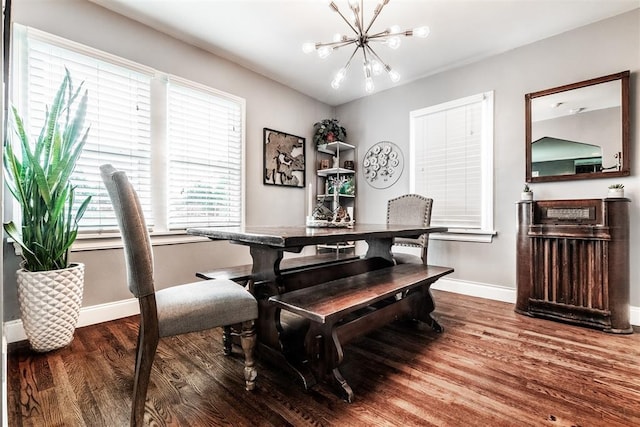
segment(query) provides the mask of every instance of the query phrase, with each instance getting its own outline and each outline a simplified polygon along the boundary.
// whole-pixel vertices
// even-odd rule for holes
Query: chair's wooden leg
[[[257,371],[255,367],[254,351],[257,339],[255,321],[251,320],[242,323],[241,344],[245,358],[245,362],[244,373],[246,385],[246,390],[251,391],[255,389],[255,384],[257,375]]]
[[[136,356],[136,367],[134,375],[134,380],[132,401],[131,424],[132,427],[142,426],[144,423],[144,411],[146,398],[152,367],[157,346],[159,339],[157,335],[146,333],[141,324],[138,343],[138,350]]]
[[[153,363],[159,339],[159,334],[155,303],[155,295],[151,295],[140,300],[141,316],[137,345],[134,376],[132,402],[132,407],[130,423],[131,427],[143,426],[144,422],[144,411],[147,392]]]
[[[223,326],[223,346],[224,356],[228,356],[232,354],[232,327],[228,325],[227,326]]]

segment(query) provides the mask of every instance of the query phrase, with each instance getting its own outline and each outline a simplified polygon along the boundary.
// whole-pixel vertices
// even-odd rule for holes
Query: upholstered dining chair
[[[433,199],[416,194],[407,194],[389,200],[387,206],[387,224],[412,224],[430,226]],[[395,238],[394,245],[402,246],[417,247],[421,249],[421,257],[409,254],[394,252],[392,253],[397,264],[413,263],[427,264],[428,235],[424,234],[417,239],[405,238]]]
[[[137,194],[124,172],[106,163],[99,168],[114,209],[124,244],[128,288],[138,300],[140,309],[140,321],[135,362],[132,403],[131,426],[143,425],[145,401],[152,367],[159,338],[236,324],[242,324],[241,343],[245,358],[244,371],[246,390],[254,390],[257,373],[254,364],[253,353],[256,341],[255,320],[259,314],[256,300],[245,288],[229,280],[202,281],[170,287],[156,291],[154,284],[153,255],[148,232]]]

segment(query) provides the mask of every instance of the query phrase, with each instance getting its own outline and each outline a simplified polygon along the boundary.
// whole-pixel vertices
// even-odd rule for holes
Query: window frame
[[[166,73],[91,47],[16,23],[14,27],[13,47],[13,83],[9,89],[20,111],[26,111],[21,104],[26,99],[27,53],[25,46],[28,37],[34,37],[41,41],[102,61],[106,61],[113,65],[151,74],[150,91],[150,106],[151,110],[150,129],[152,142],[151,161],[152,198],[151,202],[155,226],[149,231],[152,245],[165,245],[206,241],[205,238],[188,235],[185,229],[169,229],[165,205],[168,195],[165,195],[168,171],[165,166],[168,162],[168,135],[167,126],[169,113],[167,90],[170,81],[212,94],[237,104],[240,110],[240,179],[239,184],[240,194],[240,226],[244,226],[246,219],[246,100],[238,96],[177,76]],[[117,248],[122,247],[119,229],[79,231],[77,239],[71,249],[72,252],[87,250]],[[20,208],[17,202],[10,196],[11,202],[5,205],[5,218],[20,219]]]
[[[479,94],[453,100],[416,110],[410,111],[410,156],[411,160],[409,169],[410,177],[410,192],[416,192],[416,158],[417,134],[416,127],[421,120],[428,115],[435,114],[454,108],[462,107],[481,102],[482,116],[481,120],[482,126],[482,133],[480,150],[481,190],[481,221],[479,228],[455,228],[449,227],[448,233],[430,233],[430,238],[436,240],[446,240],[490,243],[497,233],[494,229],[494,215],[493,211],[494,201],[493,193],[494,183],[493,158],[494,136],[494,91],[487,91]]]

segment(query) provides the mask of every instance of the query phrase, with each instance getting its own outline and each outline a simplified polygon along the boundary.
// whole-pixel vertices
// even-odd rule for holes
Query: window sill
[[[118,249],[123,248],[123,243],[119,234],[103,235],[95,234],[93,235],[79,235],[71,249],[72,252],[77,252],[108,249]],[[151,233],[150,238],[152,246],[157,246],[204,242],[210,240],[204,237],[188,235],[183,231],[179,232],[161,233]]]
[[[493,236],[497,236],[497,231],[464,230],[458,229],[451,229],[445,233],[433,233],[429,234],[429,239],[433,240],[454,241],[468,242],[485,243],[492,243]]]

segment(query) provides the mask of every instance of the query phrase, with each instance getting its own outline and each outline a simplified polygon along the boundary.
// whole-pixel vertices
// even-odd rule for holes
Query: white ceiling
[[[330,105],[337,105],[365,96],[361,58],[357,55],[341,88],[335,91],[330,85],[334,75],[344,65],[352,52],[352,48],[339,49],[323,61],[314,54],[303,54],[301,47],[305,41],[330,41],[335,33],[350,33],[347,25],[328,5],[327,0],[89,0],[189,43],[233,61]],[[371,30],[379,31],[396,24],[405,29],[428,25],[432,31],[428,39],[404,38],[398,51],[382,46],[376,47],[377,54],[403,76],[397,85],[468,63],[640,7],[640,0],[392,0],[383,9]],[[377,92],[393,86],[385,74],[374,79]],[[377,1],[364,0],[364,22],[369,21]],[[347,0],[334,0],[342,11],[348,10]]]

